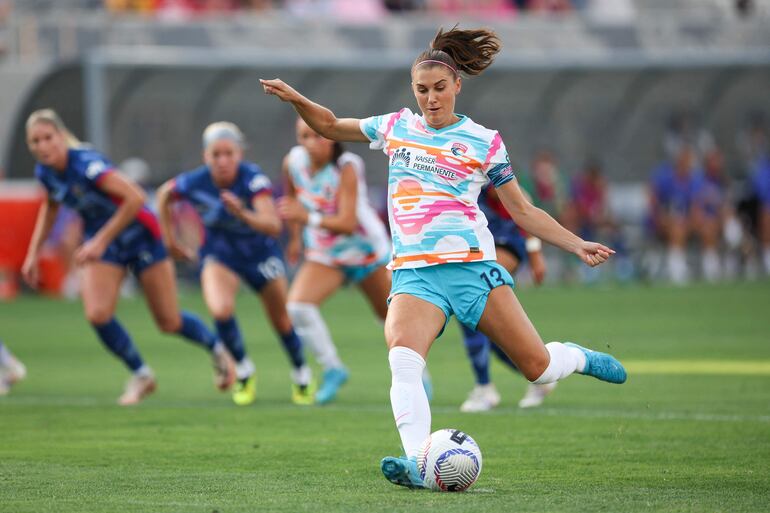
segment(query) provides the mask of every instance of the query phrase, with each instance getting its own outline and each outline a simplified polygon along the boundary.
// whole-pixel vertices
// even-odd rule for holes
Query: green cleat
[[[291,391],[292,389],[292,402],[297,405],[306,406],[313,405],[315,402],[316,385],[314,380],[312,380],[306,385],[292,384]]]
[[[235,404],[241,406],[246,406],[255,402],[257,394],[256,381],[256,374],[252,373],[247,379],[236,381],[232,397]]]

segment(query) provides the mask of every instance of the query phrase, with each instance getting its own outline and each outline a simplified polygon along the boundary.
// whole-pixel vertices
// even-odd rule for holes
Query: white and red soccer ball
[[[482,456],[478,444],[468,435],[460,430],[452,429],[441,429],[431,434],[422,444],[419,451],[417,461],[418,470],[426,488],[438,491],[452,491],[457,492],[467,490],[478,478],[482,468]]]

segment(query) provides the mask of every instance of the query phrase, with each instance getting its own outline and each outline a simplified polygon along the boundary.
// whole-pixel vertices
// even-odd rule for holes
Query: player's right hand
[[[39,285],[39,265],[37,258],[27,258],[24,262],[21,269],[22,276],[24,280],[30,287],[35,288]]]
[[[176,242],[172,242],[174,243],[168,244],[168,250],[173,259],[180,261],[194,262],[197,256],[193,250]]]

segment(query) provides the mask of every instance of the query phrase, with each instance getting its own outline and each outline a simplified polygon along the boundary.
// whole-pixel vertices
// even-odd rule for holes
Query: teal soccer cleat
[[[625,382],[627,378],[627,374],[625,369],[619,361],[611,355],[601,352],[591,350],[570,342],[568,342],[563,345],[576,348],[580,350],[585,354],[586,360],[586,364],[584,369],[581,374],[592,376],[600,380],[605,381],[610,383],[621,384]]]
[[[316,394],[315,399],[316,404],[325,404],[334,400],[341,386],[347,382],[349,376],[348,371],[343,367],[338,368],[332,368],[325,370],[323,377],[323,381]]]
[[[418,489],[425,488],[417,467],[416,458],[407,459],[406,457],[386,457],[381,460],[381,469],[383,474],[391,483],[413,489]]]

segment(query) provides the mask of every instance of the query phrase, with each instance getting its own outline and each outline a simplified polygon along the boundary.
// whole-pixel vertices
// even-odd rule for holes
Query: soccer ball
[[[482,457],[479,445],[467,434],[457,429],[441,429],[431,434],[422,444],[419,450],[417,464],[419,473],[426,487],[438,491],[448,491],[457,492],[466,490],[476,481],[480,474],[482,467]]]

